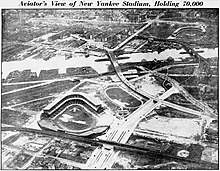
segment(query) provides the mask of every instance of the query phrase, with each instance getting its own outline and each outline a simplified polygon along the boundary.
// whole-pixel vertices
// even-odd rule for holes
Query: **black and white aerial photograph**
[[[18,9],[1,9],[2,22],[1,71],[1,170],[68,170],[93,169],[123,170],[127,169],[140,170],[214,170],[219,169],[218,146],[219,130],[218,126],[219,96],[218,50],[219,44],[219,8],[187,8],[147,9],[143,8],[117,9]]]

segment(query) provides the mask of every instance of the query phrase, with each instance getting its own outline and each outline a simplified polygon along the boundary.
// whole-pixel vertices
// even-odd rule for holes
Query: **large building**
[[[44,109],[41,115],[41,120],[37,122],[42,129],[47,129],[55,131],[62,131],[82,136],[88,136],[92,134],[103,133],[110,126],[97,125],[99,116],[104,110],[99,99],[95,98],[94,97],[84,93],[78,92],[73,93],[69,92],[63,96],[58,98],[46,107]]]

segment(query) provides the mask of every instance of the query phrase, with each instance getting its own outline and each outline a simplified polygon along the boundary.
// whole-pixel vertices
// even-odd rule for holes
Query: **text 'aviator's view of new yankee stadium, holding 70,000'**
[[[147,8],[151,7],[151,5],[155,7],[179,7],[180,5],[180,3],[179,2],[167,1],[156,1],[152,4],[151,4],[148,2],[144,2],[136,1],[132,2],[128,1],[114,2],[110,0],[111,1],[103,1],[99,0],[94,2],[95,1],[76,1],[70,2],[70,3],[58,1],[51,1],[50,3],[43,1],[44,2],[28,1],[21,1],[19,5],[19,6],[24,7],[44,7],[48,5],[49,4],[51,4],[52,7],[66,7],[68,4],[70,8],[71,7],[77,7],[75,6],[86,8],[95,6],[99,8],[105,7],[112,8],[118,7],[121,6],[126,8],[127,7],[133,7],[131,8],[138,7],[143,7]],[[202,6],[204,2],[200,1],[194,1],[192,2],[192,6]],[[191,5],[190,1],[183,1],[183,5],[184,7],[188,7],[191,6]]]
[[[156,169],[218,169],[218,35],[219,13],[218,9],[177,9],[91,9],[2,9],[2,107],[1,114],[2,146],[1,169],[41,169],[45,170],[54,169],[58,170],[63,169]]]

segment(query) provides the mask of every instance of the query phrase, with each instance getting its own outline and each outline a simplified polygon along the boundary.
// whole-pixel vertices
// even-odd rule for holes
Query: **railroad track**
[[[172,155],[157,149],[158,148],[146,147],[140,147],[132,145],[125,144],[119,143],[112,141],[104,140],[96,139],[98,138],[93,139],[86,137],[82,137],[74,135],[69,134],[64,132],[58,132],[47,130],[40,130],[31,128],[17,127],[1,127],[1,131],[18,131],[35,133],[40,134],[67,139],[68,139],[80,142],[84,142],[90,144],[94,146],[111,147],[112,145],[112,148],[106,148],[106,150],[112,150],[117,151],[121,150],[122,151],[126,151],[134,153],[134,152],[139,153],[146,154],[150,156],[158,158],[159,157],[169,158],[174,160],[183,162],[181,161],[192,163],[203,164],[212,166],[216,167],[219,166],[215,163],[208,162],[199,160],[196,157],[192,158],[186,158],[178,156]]]

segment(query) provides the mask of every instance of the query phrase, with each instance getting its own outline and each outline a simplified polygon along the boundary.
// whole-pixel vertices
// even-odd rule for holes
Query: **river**
[[[86,59],[84,55],[78,55],[74,57],[67,60],[65,60],[65,56],[60,54],[46,61],[42,59],[40,59],[26,58],[25,60],[17,61],[2,62],[2,78],[6,78],[9,73],[13,71],[17,70],[21,71],[27,69],[31,69],[32,72],[36,72],[39,76],[40,71],[43,70],[55,69],[59,69],[59,73],[64,73],[66,72],[66,68],[73,67],[77,67],[90,66],[94,69],[99,73],[106,72],[109,64],[111,63],[107,61],[105,62],[95,62],[95,59],[98,59],[98,57],[92,55]],[[187,54],[179,54],[180,52],[184,52],[184,50],[169,49],[165,51],[164,51],[159,54],[157,52],[151,53],[138,53],[122,55],[123,56],[128,56],[131,58],[127,59],[118,61],[121,62],[139,62],[143,59],[150,60],[156,59],[159,60],[166,59],[171,56],[171,57],[176,58],[185,58],[190,56]],[[195,49],[199,51],[202,50],[205,52],[203,53],[199,53],[205,58],[214,57],[218,57],[218,48],[213,49],[209,49]]]

